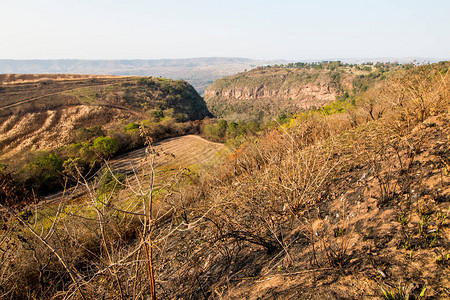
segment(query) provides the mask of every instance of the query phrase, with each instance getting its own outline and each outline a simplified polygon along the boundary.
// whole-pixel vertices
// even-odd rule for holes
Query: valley
[[[0,290],[10,294],[10,298],[129,299],[226,299],[447,299],[450,295],[450,242],[449,238],[450,188],[450,62],[420,65],[368,63],[357,65],[338,62],[321,62],[266,66],[219,79],[205,89],[204,100],[187,82],[151,77],[122,77],[67,75],[4,75],[0,87],[0,206],[2,213],[0,220],[2,261],[0,265]]]
[[[418,1],[108,1],[0,0],[1,47],[0,52],[0,300],[438,300],[450,300],[450,31],[450,0]]]

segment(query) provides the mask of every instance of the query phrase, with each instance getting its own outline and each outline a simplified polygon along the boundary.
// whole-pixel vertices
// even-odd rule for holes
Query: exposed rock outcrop
[[[217,116],[228,119],[237,118],[248,118],[249,112],[252,119],[258,119],[264,116],[276,115],[280,112],[293,112],[314,107],[320,107],[333,101],[347,89],[351,89],[352,74],[323,70],[292,69],[274,68],[261,68],[223,78],[216,81],[205,90],[204,98],[211,112]]]

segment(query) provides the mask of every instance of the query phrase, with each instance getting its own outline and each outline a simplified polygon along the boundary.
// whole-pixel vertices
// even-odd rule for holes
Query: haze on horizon
[[[65,1],[47,0],[38,1],[26,0],[3,0],[0,4],[0,26],[4,29],[1,33],[0,59],[145,59],[207,57],[245,57],[259,59],[285,59],[290,60],[350,58],[395,57],[450,58],[450,1],[444,0],[389,0],[370,1],[344,0],[340,1],[324,0],[313,1],[299,0],[272,1],[264,0],[230,1],[204,0],[183,1],[175,0],[158,1],[132,0],[128,1],[108,0],[69,0]]]

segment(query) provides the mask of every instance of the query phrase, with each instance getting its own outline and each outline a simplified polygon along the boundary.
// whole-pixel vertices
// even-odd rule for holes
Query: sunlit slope
[[[151,117],[154,111],[159,111],[177,120],[197,120],[209,115],[205,103],[192,86],[183,81],[177,81],[161,78],[126,77],[70,75],[17,75],[9,74],[0,76],[0,155],[4,157],[10,156],[20,151],[55,149],[73,142],[77,129],[95,126],[102,126],[106,130],[131,122],[136,122]]]

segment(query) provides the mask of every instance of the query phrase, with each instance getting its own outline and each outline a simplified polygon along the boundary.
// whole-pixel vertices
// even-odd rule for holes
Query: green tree
[[[54,189],[61,183],[63,167],[63,159],[54,153],[50,153],[50,154],[42,156],[38,158],[32,162],[26,165],[24,171],[26,178],[26,185],[34,188],[38,191],[42,192],[46,192]]]
[[[230,122],[228,125],[227,130],[227,137],[230,138],[236,138],[239,134],[239,127],[238,123],[234,122]]]
[[[110,137],[98,137],[98,138],[94,140],[92,148],[93,151],[100,156],[105,159],[110,158],[119,150],[119,145],[117,141]]]
[[[79,141],[82,142],[87,141],[91,141],[95,138],[100,136],[104,136],[105,134],[100,125],[99,125],[88,128],[81,128],[77,130],[77,136]]]
[[[127,127],[125,127],[127,131],[132,131],[136,130],[140,128],[140,124],[132,122],[131,122],[127,125],[125,126]]]
[[[218,125],[218,133],[221,138],[223,138],[225,135],[227,130],[228,124],[226,120],[219,120],[217,127]]]
[[[285,113],[283,112],[279,114],[276,120],[278,124],[284,124],[290,121],[290,116],[289,116]]]

